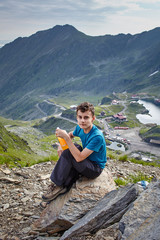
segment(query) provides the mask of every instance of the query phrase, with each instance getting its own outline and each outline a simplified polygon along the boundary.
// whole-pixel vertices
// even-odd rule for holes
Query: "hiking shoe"
[[[47,193],[42,195],[42,197],[43,201],[48,202],[53,200],[58,196],[67,192],[67,188],[65,188],[61,186],[56,186],[54,183],[50,185],[48,190]]]

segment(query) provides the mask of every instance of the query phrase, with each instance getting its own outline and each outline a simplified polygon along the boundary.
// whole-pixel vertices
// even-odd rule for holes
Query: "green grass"
[[[115,184],[118,186],[124,186],[128,184],[129,183],[125,180],[121,178],[117,178],[115,179],[114,180]]]
[[[138,119],[136,117],[137,114],[140,114],[144,112],[145,110],[144,106],[137,103],[129,103],[128,102],[126,111],[125,113],[127,117],[128,122],[125,123],[130,127],[139,127],[143,125],[138,121]]]
[[[125,162],[128,161],[128,156],[126,155],[121,156],[119,157],[119,161]]]
[[[33,160],[35,164],[36,163],[41,160],[36,154],[28,154],[22,150],[10,149],[10,148],[6,151],[8,152],[0,153],[0,165],[6,165],[8,167],[16,167],[14,166],[20,167],[29,166],[33,165]]]
[[[34,127],[40,131],[41,131],[45,134],[50,135],[55,133],[57,127],[61,127],[59,128],[64,129],[69,132],[70,131],[74,129],[76,125],[77,124],[69,121],[67,121],[63,119],[52,117],[50,119],[49,117],[46,121],[36,125]]]
[[[147,129],[148,128],[142,128],[140,131],[140,135],[144,141],[150,142],[151,139],[160,140],[160,126],[153,126],[155,127],[151,127]]]
[[[130,183],[134,183],[134,184],[141,181],[145,181],[150,182],[152,181],[152,177],[149,177],[145,174],[141,172],[138,172],[138,173],[134,175],[132,174],[129,175],[126,179],[120,178],[118,178],[114,179],[115,182],[117,186],[124,186]]]
[[[119,159],[119,155],[122,153],[118,150],[114,150],[107,148],[107,157],[110,159],[115,160]]]
[[[142,160],[138,160],[133,158],[130,158],[129,161],[136,164],[140,164],[144,166],[148,166],[159,167],[160,169],[160,162],[156,161],[157,162],[147,162]]]
[[[142,104],[136,103],[128,103],[127,107],[127,111],[135,115],[138,114],[140,114],[146,111],[146,109]]]
[[[138,120],[130,119],[127,117],[127,121],[125,122],[120,123],[118,122],[112,122],[108,124],[110,125],[114,128],[116,126],[127,127],[132,128],[139,127],[142,125],[138,123],[140,122],[136,121]]]
[[[38,155],[34,153],[32,154],[28,154],[25,152],[21,150],[12,149],[8,149],[7,153],[0,153],[0,165],[6,165],[6,166],[11,168],[14,167],[28,167],[41,162],[52,161],[57,161],[58,159],[58,155],[56,150],[53,151],[52,154],[50,154],[46,157]]]
[[[110,105],[108,108],[108,109],[111,113],[111,115],[121,112],[124,108],[122,105]]]
[[[101,116],[100,114],[102,111],[105,112],[105,116],[104,117],[109,116],[111,116],[117,113],[122,111],[124,107],[120,105],[103,105],[99,106],[96,106],[95,109],[95,114],[97,117],[101,117],[99,116],[103,117]]]
[[[139,134],[142,135],[146,133],[149,129],[148,127],[143,127],[139,130]]]
[[[77,105],[83,102],[87,101],[91,103],[95,106],[101,101],[102,96],[97,94],[95,95],[91,95],[87,94],[80,92],[82,93],[76,92],[68,92],[66,95],[66,91],[65,93],[62,93],[55,98],[50,99],[50,101],[52,101],[57,104],[61,105],[67,108],[69,108],[71,104],[72,105]]]
[[[160,159],[159,161],[157,160],[158,161],[149,162],[141,160],[138,160],[134,158],[130,158],[129,156],[125,154],[126,155],[117,156],[116,154],[117,159],[122,162],[130,161],[131,162],[136,164],[140,164],[144,166],[148,166],[159,167],[160,169]]]
[[[51,145],[55,143],[57,139],[54,134],[48,137],[44,137],[44,135],[38,132],[34,131],[32,132],[32,127],[26,128],[26,125],[23,132],[21,129],[21,137],[14,133],[9,131],[0,123],[0,165],[5,165],[9,167],[23,167],[30,166],[37,163],[41,162],[46,161],[46,157],[44,157],[44,153],[48,156],[48,160],[57,160],[58,158],[57,152]],[[16,131],[18,128],[14,123],[10,128],[10,129],[14,130],[14,127]]]
[[[107,148],[107,158],[110,159],[117,161],[126,162],[128,161],[133,163],[138,164],[145,166],[149,166],[158,167],[160,168],[160,158],[158,161],[158,159],[151,162],[144,161],[142,160],[138,160],[129,156],[130,155],[124,154],[122,156],[122,152],[118,151],[119,150],[114,150]],[[149,155],[150,157],[150,154]]]
[[[26,131],[22,132],[23,137],[25,141],[21,140],[21,138],[17,136],[13,133],[9,133],[8,131],[3,128],[5,134],[4,138],[7,143],[6,151],[5,152],[3,148],[1,149],[0,147],[0,165],[5,165],[10,168],[15,167],[27,167],[41,162],[52,161],[56,161],[58,160],[57,147],[54,148],[51,146],[59,142],[57,138],[54,134],[47,136],[42,135],[44,134],[36,135],[39,134],[35,131],[32,132],[32,128],[29,128],[27,132]],[[76,143],[80,143],[80,142],[79,138],[75,138]],[[14,140],[12,139],[17,139],[17,143],[16,145]],[[28,145],[26,145],[26,142],[28,142]],[[43,154],[47,154],[44,157]],[[12,143],[13,140],[14,146]]]
[[[101,115],[99,114],[103,111],[104,111],[102,107],[100,106],[96,106],[95,109],[95,114],[97,117]]]
[[[27,126],[32,124],[32,121],[30,122],[18,120],[14,120],[5,118],[0,116],[0,123],[5,126],[5,125],[18,126]]]
[[[142,172],[138,172],[136,175],[130,174],[128,178],[128,181],[132,183],[136,183],[143,180],[146,181],[151,182],[152,178],[153,177],[148,177],[147,175]]]

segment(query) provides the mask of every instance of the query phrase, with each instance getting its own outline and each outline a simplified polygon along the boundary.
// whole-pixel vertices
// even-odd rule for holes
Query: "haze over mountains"
[[[121,92],[125,91],[133,93],[140,92],[147,92],[153,94],[157,97],[160,97],[160,28],[156,28],[150,31],[134,35],[128,34],[120,34],[115,36],[109,35],[93,37],[88,36],[68,24],[63,26],[56,26],[48,30],[38,32],[29,37],[19,38],[0,49],[0,115],[7,117],[26,119],[27,115],[36,110],[35,106],[46,98],[46,96],[54,98],[62,95],[67,97],[88,95],[93,96],[99,95],[103,97],[113,92]]]

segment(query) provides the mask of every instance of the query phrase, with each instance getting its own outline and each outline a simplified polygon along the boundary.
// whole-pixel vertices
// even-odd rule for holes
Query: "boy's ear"
[[[96,117],[95,118],[95,114],[93,117],[93,121],[94,121]]]

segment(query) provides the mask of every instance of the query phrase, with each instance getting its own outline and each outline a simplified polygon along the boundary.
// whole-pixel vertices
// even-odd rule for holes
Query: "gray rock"
[[[60,238],[58,237],[38,237],[34,240],[58,240]]]
[[[79,236],[83,236],[83,234],[87,232],[92,233],[96,233],[99,229],[106,228],[111,225],[119,221],[123,215],[128,209],[131,205],[132,203],[137,197],[139,193],[139,188],[135,185],[128,186],[118,190],[114,190],[105,195],[104,198],[101,199],[96,206],[92,209],[82,218],[73,226],[67,231],[64,233],[60,239],[61,240],[69,239],[73,237]]]
[[[7,203],[3,205],[4,210],[10,207],[11,206]]]
[[[76,182],[76,184],[67,194],[60,196],[49,204],[47,208],[43,211],[41,216],[33,225],[33,230],[37,230],[41,232],[46,231],[50,231],[53,235],[53,233],[68,229],[73,225],[82,217],[92,208],[96,205],[98,200],[102,198],[108,192],[116,188],[114,181],[110,172],[106,168],[99,177],[95,179],[91,180],[83,178]]]
[[[127,211],[123,217],[120,222],[120,229],[122,233],[122,238],[119,239],[124,240],[145,240],[143,239],[150,240],[160,240],[160,181],[159,181],[148,184],[148,189],[147,189],[141,193],[141,194],[133,204],[132,208],[131,208]]]
[[[20,184],[20,181],[16,179],[4,177],[0,177],[0,181],[3,181],[9,183]]]
[[[21,232],[25,233],[29,233],[31,229],[30,227],[27,227],[21,230],[23,231]]]
[[[4,174],[9,175],[11,174],[11,170],[7,169],[9,168],[4,169],[0,168],[0,172],[1,170]]]
[[[118,238],[119,236],[119,223],[116,223],[114,224],[109,227],[104,229],[100,229],[94,236],[94,240],[114,240]]]

